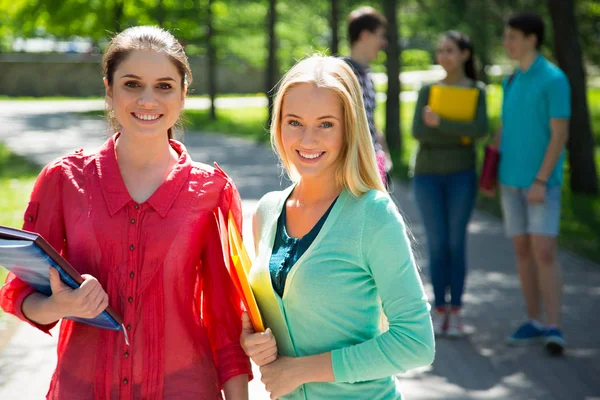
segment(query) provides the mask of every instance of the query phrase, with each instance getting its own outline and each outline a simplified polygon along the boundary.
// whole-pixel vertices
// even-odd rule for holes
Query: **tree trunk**
[[[337,56],[339,52],[339,2],[338,0],[331,0],[331,8],[330,23],[332,36],[331,39],[331,55]]]
[[[388,80],[386,107],[386,114],[385,133],[387,144],[391,152],[400,152],[402,148],[402,142],[400,122],[400,81],[399,77],[400,71],[400,50],[398,38],[398,28],[397,15],[398,9],[396,0],[383,0],[383,9],[388,21],[387,33],[388,35],[388,41],[386,65]]]
[[[269,6],[267,18],[267,33],[268,53],[265,84],[265,93],[268,99],[268,125],[270,125],[272,114],[274,91],[274,87],[276,84],[278,76],[277,69],[276,50],[277,52],[275,27],[276,25],[276,0],[269,0]]]
[[[598,179],[595,161],[595,147],[594,140],[591,130],[586,88],[586,79],[574,12],[573,0],[547,0],[553,24],[554,40],[556,57],[561,68],[569,78],[571,89],[572,115],[570,120],[568,145],[570,170],[570,184],[572,192],[598,194]]]
[[[124,12],[124,0],[120,0],[122,1],[116,1],[114,7],[114,12],[115,34],[120,32],[123,30],[122,27],[122,19]]]
[[[478,68],[478,79],[488,84],[488,77],[486,72],[486,68],[490,63],[490,38],[492,34],[490,31],[490,27],[492,20],[489,15],[489,9],[486,7],[480,7],[479,5],[475,5],[477,14],[479,14],[479,21],[474,21],[472,24],[472,33],[471,38],[475,45],[474,48],[474,54],[476,59],[479,63]]]
[[[207,54],[208,70],[207,79],[208,77],[207,85],[210,102],[210,117],[213,121],[217,119],[215,104],[217,89],[217,67],[216,69],[217,62],[216,57],[217,59],[216,50],[214,44],[214,38],[213,15],[212,10],[213,0],[209,0],[207,11]]]
[[[156,7],[156,20],[159,27],[163,27],[163,26],[165,19],[165,12],[164,1],[162,0],[158,0],[158,3]]]

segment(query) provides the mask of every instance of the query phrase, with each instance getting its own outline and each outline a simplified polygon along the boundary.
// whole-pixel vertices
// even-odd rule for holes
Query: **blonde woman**
[[[254,333],[248,318],[244,313],[241,342],[246,352],[261,368],[262,379],[272,398],[295,399],[402,399],[394,374],[430,364],[434,356],[434,339],[427,301],[415,263],[404,223],[393,201],[383,187],[373,152],[364,150],[372,147],[358,81],[345,62],[331,57],[314,56],[297,63],[283,79],[275,101],[271,131],[272,144],[294,184],[285,190],[266,194],[259,203],[252,223],[257,256],[249,277],[268,330],[263,333]],[[383,333],[379,328],[381,304],[389,322],[389,330]]]

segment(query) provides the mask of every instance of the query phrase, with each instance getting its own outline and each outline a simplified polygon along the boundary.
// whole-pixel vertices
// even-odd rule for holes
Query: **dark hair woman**
[[[462,299],[466,277],[466,242],[467,226],[473,209],[476,196],[476,158],[474,141],[487,133],[486,95],[485,85],[477,81],[473,46],[469,37],[459,32],[450,31],[441,36],[436,55],[437,61],[445,71],[446,77],[433,85],[426,85],[421,88],[418,98],[413,123],[413,134],[419,143],[411,167],[415,195],[427,236],[429,267],[435,298],[432,315],[436,335],[463,336],[461,317]],[[471,88],[477,90],[477,100],[472,120],[458,120],[440,116],[429,105],[431,90],[435,85],[440,91],[445,87]],[[457,108],[474,106],[466,104],[452,104]]]

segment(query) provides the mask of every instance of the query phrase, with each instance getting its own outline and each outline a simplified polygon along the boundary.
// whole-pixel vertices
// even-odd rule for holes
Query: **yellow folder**
[[[228,218],[229,249],[238,281],[236,285],[241,296],[253,326],[256,332],[264,332],[265,330],[261,315],[255,297],[248,280],[248,277],[252,263],[245,247],[240,233],[232,213],[230,210]]]
[[[461,87],[433,85],[430,89],[428,104],[431,109],[441,117],[450,121],[463,122],[469,122],[474,120],[476,115],[479,92],[478,88],[465,88]]]

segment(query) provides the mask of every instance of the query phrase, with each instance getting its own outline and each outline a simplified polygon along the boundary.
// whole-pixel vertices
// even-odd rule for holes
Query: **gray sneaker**
[[[437,308],[434,308],[431,313],[433,328],[435,336],[440,336],[445,335],[448,325],[448,313]]]
[[[464,332],[463,328],[461,315],[460,311],[453,311],[448,314],[448,320],[446,333],[448,337],[455,338],[460,338],[464,336]]]

